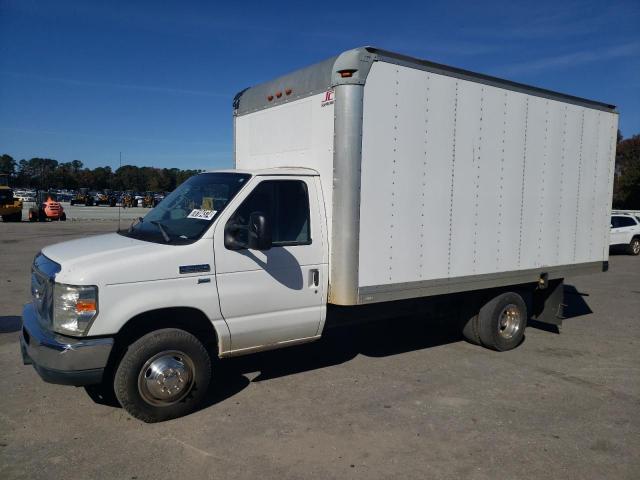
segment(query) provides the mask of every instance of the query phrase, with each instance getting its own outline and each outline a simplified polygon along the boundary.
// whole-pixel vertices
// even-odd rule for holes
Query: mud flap
[[[558,279],[549,281],[547,287],[543,289],[538,288],[533,293],[533,307],[531,319],[544,323],[561,326],[564,318],[563,312],[564,292],[564,279]]]

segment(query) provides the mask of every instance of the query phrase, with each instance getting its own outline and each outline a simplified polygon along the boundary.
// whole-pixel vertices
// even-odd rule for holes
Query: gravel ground
[[[0,479],[43,479],[278,478],[317,478],[570,479],[640,479],[640,257],[612,255],[609,273],[568,279],[567,314],[561,333],[529,327],[524,343],[514,351],[497,353],[464,343],[452,329],[424,318],[403,319],[334,330],[318,343],[220,362],[217,366],[218,387],[211,391],[204,409],[187,417],[160,424],[146,425],[130,418],[122,409],[92,402],[83,389],[45,384],[31,367],[21,365],[18,342],[21,307],[29,298],[28,273],[33,256],[45,244],[116,230],[114,220],[0,225]],[[113,215],[108,207],[77,207],[78,216]]]

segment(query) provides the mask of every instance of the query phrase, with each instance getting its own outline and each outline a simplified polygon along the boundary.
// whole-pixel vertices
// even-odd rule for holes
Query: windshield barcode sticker
[[[217,212],[218,211],[212,210],[193,209],[187,216],[187,218],[190,218],[206,220],[210,220],[214,217]]]

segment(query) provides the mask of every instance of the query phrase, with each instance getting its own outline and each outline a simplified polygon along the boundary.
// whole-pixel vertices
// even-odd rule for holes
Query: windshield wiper
[[[150,223],[157,226],[161,233],[164,239],[167,243],[171,243],[171,239],[166,230],[164,225],[160,222],[156,221],[150,221]]]

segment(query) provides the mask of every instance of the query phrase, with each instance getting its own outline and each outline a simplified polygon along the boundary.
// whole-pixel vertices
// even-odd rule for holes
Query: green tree
[[[13,176],[16,171],[16,161],[11,156],[7,154],[3,154],[0,158],[0,173],[9,174],[7,175]]]
[[[141,167],[130,165],[125,165],[119,168],[115,172],[108,166],[102,166],[92,169],[84,167],[84,163],[78,159],[70,162],[59,162],[53,159],[36,157],[28,160],[24,159],[16,162],[10,155],[6,154],[0,157],[0,172],[14,175],[16,186],[46,189],[53,188],[75,189],[85,187],[94,190],[101,190],[109,188],[115,190],[154,191],[171,191],[188,178],[200,172],[199,170],[183,170],[176,168],[170,168]]]
[[[614,187],[614,207],[625,209],[640,209],[640,135],[635,135],[630,138],[622,140],[618,142],[616,152],[616,161]]]

